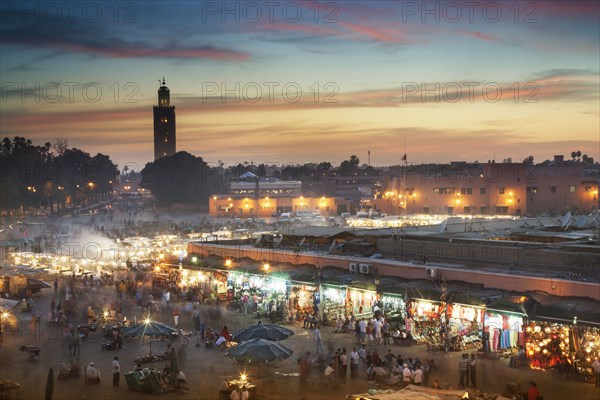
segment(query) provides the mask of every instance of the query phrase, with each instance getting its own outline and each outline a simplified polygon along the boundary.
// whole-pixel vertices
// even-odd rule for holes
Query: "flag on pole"
[[[402,161],[406,161],[407,159],[407,154],[405,153],[402,157]]]

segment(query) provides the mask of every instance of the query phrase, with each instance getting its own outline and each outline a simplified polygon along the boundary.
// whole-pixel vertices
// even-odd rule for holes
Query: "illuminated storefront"
[[[346,306],[349,313],[352,313],[356,316],[360,316],[364,314],[372,315],[373,311],[373,307],[377,299],[377,293],[373,290],[355,288],[347,287]]]
[[[483,326],[484,314],[484,308],[454,303],[448,305],[448,333],[450,338],[451,348],[454,350],[461,350],[477,348],[481,345],[481,334]]]
[[[322,289],[321,308],[323,315],[329,318],[335,318],[339,315],[343,316],[347,315],[346,308],[346,288],[337,285],[323,284]]]
[[[319,296],[318,288],[314,285],[305,283],[302,283],[291,281],[291,288],[288,300],[288,305],[292,318],[300,321],[304,315],[308,313],[310,314],[314,312],[315,301]]]
[[[569,364],[578,373],[592,374],[591,369],[591,364],[595,359],[600,358],[600,328],[596,327],[564,324],[553,322],[540,322],[536,321],[528,324],[525,328],[525,346],[527,357],[530,361],[530,366],[535,369],[545,369],[554,367],[561,364]]]
[[[406,331],[409,334],[419,343],[426,343],[438,345],[442,343],[442,321],[444,317],[443,313],[444,309],[442,303],[423,299],[414,299],[409,302],[407,317],[405,321]]]
[[[382,306],[382,309],[388,320],[395,319],[399,319],[403,321],[406,316],[406,304],[404,300],[401,295],[392,293],[381,293],[379,300]]]
[[[530,366],[535,369],[546,369],[561,364],[567,363],[571,364],[570,348],[571,344],[570,334],[570,330],[568,325],[546,322],[532,322],[525,327],[525,343],[526,341],[525,349],[527,357],[530,361]]]
[[[484,338],[483,342],[485,351],[494,352],[509,349],[514,349],[519,345],[524,345],[524,334],[522,328],[523,318],[523,314],[503,312],[488,309],[484,315]]]

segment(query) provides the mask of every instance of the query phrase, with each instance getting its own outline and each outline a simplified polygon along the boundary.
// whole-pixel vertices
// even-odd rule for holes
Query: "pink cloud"
[[[352,32],[376,41],[399,44],[403,44],[407,41],[403,34],[399,31],[395,29],[387,28],[376,28],[371,26],[360,24],[345,22],[340,22],[341,26],[345,27]]]

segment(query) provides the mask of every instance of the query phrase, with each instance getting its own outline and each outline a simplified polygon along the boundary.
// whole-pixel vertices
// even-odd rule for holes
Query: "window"
[[[550,193],[556,193],[556,186],[550,186]]]
[[[407,196],[412,196],[415,190],[414,188],[406,188],[405,191]]]
[[[453,213],[453,207],[447,207],[447,213],[448,215],[452,215]]]
[[[538,188],[536,187],[527,187],[526,189],[527,193],[537,193]]]
[[[576,191],[576,187],[575,185],[571,185],[569,188],[570,193],[575,193]]]
[[[463,213],[466,214],[470,214],[471,212],[471,207],[467,206],[465,207],[464,208]]]
[[[585,191],[588,192],[592,191],[592,186],[585,186]]]
[[[505,193],[505,189],[506,188],[502,187],[500,188],[499,189],[499,194],[503,194]]]
[[[461,188],[460,191],[461,194],[466,195],[464,194],[468,195],[471,195],[472,193],[472,188]]]
[[[430,212],[430,208],[428,207],[424,207],[423,209],[423,213],[425,214],[429,214]]]
[[[508,212],[508,206],[497,206],[496,209],[496,214],[507,214]]]
[[[165,123],[168,122],[168,118],[164,116],[163,116],[160,118],[161,122]]]
[[[454,194],[455,188],[439,187],[440,188],[435,188],[433,189],[435,194]]]
[[[486,214],[487,212],[487,207],[485,206],[481,206],[480,209],[480,213],[482,214]]]
[[[486,189],[485,187],[481,187],[480,189],[480,193],[481,195],[485,195],[486,193]]]

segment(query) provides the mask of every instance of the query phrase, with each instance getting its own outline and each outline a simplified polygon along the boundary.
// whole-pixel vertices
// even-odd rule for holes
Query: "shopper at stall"
[[[592,364],[592,368],[594,372],[595,378],[595,388],[600,388],[600,361],[597,357]]]
[[[509,366],[514,367],[518,366],[521,361],[525,358],[525,353],[524,349],[522,345],[519,345],[518,348],[519,348],[518,353],[514,356],[510,358]]]
[[[468,380],[467,375],[469,362],[468,358],[468,354],[463,354],[461,359],[460,359],[458,363],[459,377],[459,386],[460,388],[464,388],[467,383],[468,386]]]
[[[362,318],[359,323],[360,331],[360,343],[364,345],[366,344],[367,330],[367,323],[364,318]]]
[[[471,353],[471,358],[469,364],[469,370],[470,382],[473,388],[477,388],[476,380],[477,362],[475,353]]]

